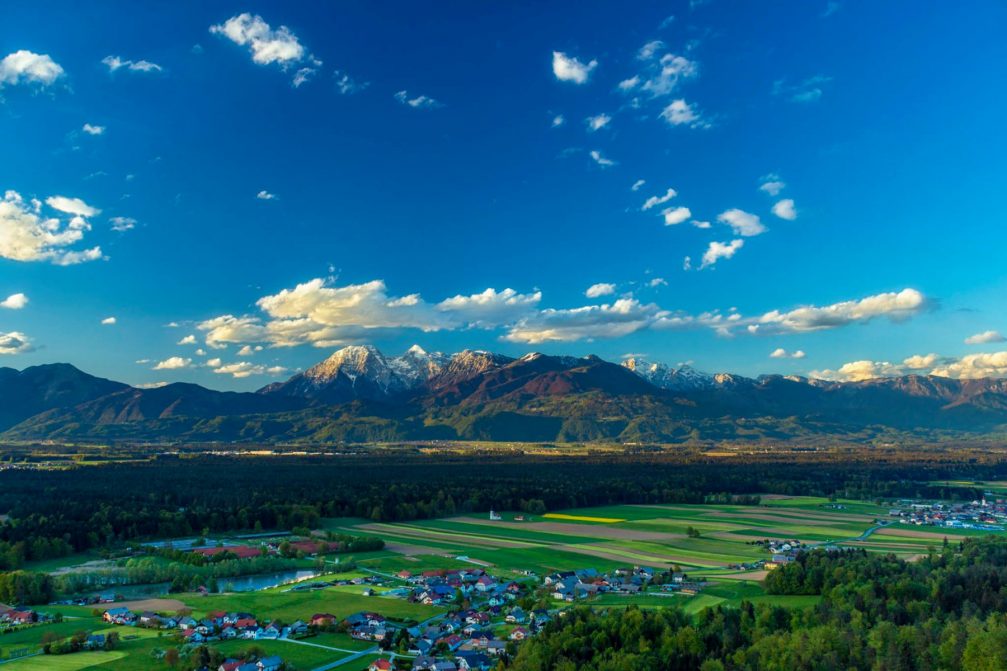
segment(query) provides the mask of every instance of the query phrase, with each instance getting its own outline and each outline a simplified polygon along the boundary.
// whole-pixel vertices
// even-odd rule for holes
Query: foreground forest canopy
[[[940,670],[997,671],[1007,668],[1007,543],[1000,539],[970,539],[913,562],[858,550],[833,551],[817,550],[799,555],[794,563],[771,572],[764,583],[772,594],[821,594],[819,605],[805,609],[790,609],[777,605],[742,603],[740,608],[713,607],[692,617],[675,608],[646,611],[633,608],[603,612],[577,608],[547,626],[544,633],[528,642],[504,668],[514,671],[557,670],[614,671],[624,669],[639,671],[809,670],[832,671],[855,669],[886,671]]]

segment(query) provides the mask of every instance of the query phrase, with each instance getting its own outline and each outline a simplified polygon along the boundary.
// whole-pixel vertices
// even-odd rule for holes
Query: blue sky
[[[136,384],[191,380],[217,388],[252,389],[312,364],[343,344],[369,342],[394,355],[415,342],[429,350],[489,349],[515,355],[532,351],[621,357],[628,354],[715,372],[812,374],[845,379],[914,372],[970,377],[1007,374],[1004,272],[1007,241],[1000,200],[1005,186],[1007,95],[999,84],[1007,56],[1005,5],[991,0],[959,8],[906,2],[710,2],[476,3],[176,3],[6,3],[0,34],[0,237],[0,366],[68,361],[90,372]]]

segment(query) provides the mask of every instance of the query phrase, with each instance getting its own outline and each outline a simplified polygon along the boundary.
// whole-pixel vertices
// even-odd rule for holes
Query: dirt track
[[[167,613],[172,613],[187,607],[184,603],[176,599],[156,598],[122,602],[118,602],[108,607],[125,607],[136,613],[148,611]]]

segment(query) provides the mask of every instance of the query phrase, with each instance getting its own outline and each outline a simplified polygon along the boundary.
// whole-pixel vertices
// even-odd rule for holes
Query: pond
[[[319,572],[311,570],[292,570],[273,573],[259,574],[217,579],[221,591],[246,592],[256,591],[296,582],[317,576]],[[109,586],[92,594],[96,596],[111,594],[121,595],[125,600],[132,600],[162,596],[168,593],[169,583],[162,583]]]

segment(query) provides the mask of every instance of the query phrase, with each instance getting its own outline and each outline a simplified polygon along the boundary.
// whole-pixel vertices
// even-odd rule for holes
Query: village
[[[889,512],[889,517],[897,519],[898,523],[925,526],[943,527],[950,529],[967,529],[987,531],[1004,531],[1007,520],[1007,500],[1002,498],[992,499],[993,495],[989,494],[981,499],[968,502],[953,503],[935,502],[929,503],[903,499],[898,502],[898,507],[893,507]]]

